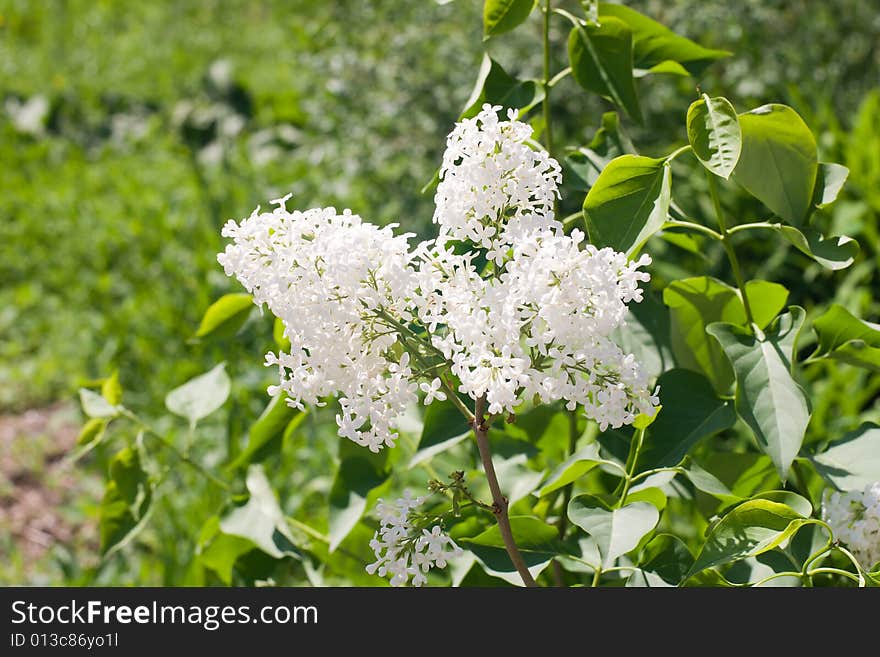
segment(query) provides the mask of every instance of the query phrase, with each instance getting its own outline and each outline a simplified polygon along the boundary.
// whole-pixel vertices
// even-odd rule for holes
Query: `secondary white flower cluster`
[[[516,120],[517,110],[508,110],[508,121],[499,121],[497,113],[501,108],[486,104],[476,117],[459,122],[448,137],[435,198],[434,222],[440,224],[440,237],[471,242],[489,251],[488,257],[493,260],[503,259],[507,247],[513,245],[523,235],[536,229],[562,227],[554,218],[553,205],[561,179],[561,166],[545,151],[532,149],[525,143],[533,133],[531,126]]]
[[[433,567],[444,568],[450,558],[460,555],[462,551],[442,529],[439,525],[434,525],[431,530],[415,528],[411,520],[411,513],[425,501],[423,497],[413,498],[407,490],[403,497],[392,503],[387,503],[380,499],[375,507],[380,521],[380,527],[369,544],[378,560],[366,567],[367,573],[389,576],[391,586],[405,586],[412,576],[412,586],[420,586],[427,582],[426,574]]]
[[[304,404],[321,405],[321,397],[339,396],[341,414],[336,416],[340,434],[376,452],[384,445],[392,446],[397,419],[417,396],[407,352],[395,359],[389,351],[397,340],[396,334],[380,322],[382,313],[392,318],[407,316],[406,303],[414,282],[407,239],[410,235],[393,236],[393,226],[379,228],[346,211],[340,215],[332,208],[288,212],[284,207],[287,197],[272,202],[278,205],[271,213],[259,213],[259,209],[239,224],[229,221],[221,234],[234,240],[218,257],[228,276],[234,274],[254,297],[255,304],[266,304],[271,312],[284,322],[286,337],[291,341],[290,353],[267,353],[266,364],[278,366],[281,385],[269,387],[269,395],[287,392],[290,404],[302,409]]]
[[[283,321],[291,352],[267,355],[266,363],[279,368],[280,384],[269,389],[273,395],[286,391],[291,405],[318,404],[327,396],[339,396],[338,433],[374,451],[394,444],[397,420],[422,390],[426,404],[446,398],[451,385],[475,400],[485,395],[490,413],[513,412],[524,400],[537,398],[545,403],[564,399],[571,410],[580,405],[603,429],[631,423],[638,413],[653,414],[659,402],[639,364],[612,341],[609,334],[626,321],[628,303],[642,301],[640,285],[650,277],[639,269],[651,263],[648,255],[630,263],[624,254],[583,244],[584,234],[577,230],[566,236],[552,211],[561,175],[558,163],[543,151],[527,146],[532,129],[509,112],[509,121],[498,121],[498,107],[485,105],[477,117],[460,122],[450,134],[437,193],[434,220],[440,224],[439,236],[410,250],[407,235],[393,236],[392,227],[378,228],[345,211],[340,215],[332,208],[287,212],[282,198],[271,213],[255,213],[240,223],[229,221],[222,234],[234,240],[218,258],[228,274],[237,276],[259,304],[264,304]]]
[[[865,487],[864,491],[832,492],[826,496],[823,505],[823,517],[832,529],[834,536],[847,546],[866,569],[880,562],[880,481]]]

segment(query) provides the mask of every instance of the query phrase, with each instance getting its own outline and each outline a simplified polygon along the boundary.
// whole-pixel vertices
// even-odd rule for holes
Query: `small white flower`
[[[435,399],[441,401],[445,401],[447,397],[446,393],[440,390],[442,383],[439,378],[434,378],[430,384],[423,382],[420,384],[420,388],[426,395],[423,403],[427,406]]]
[[[412,586],[421,586],[427,582],[426,574],[432,567],[444,568],[451,557],[460,555],[462,551],[437,524],[431,531],[424,529],[420,533],[410,520],[410,513],[422,503],[425,498],[415,498],[407,491],[403,497],[390,504],[381,499],[377,504],[376,511],[380,521],[380,527],[369,544],[378,560],[366,566],[367,573],[390,577],[391,586],[404,586],[412,577]]]
[[[846,545],[865,569],[870,569],[880,561],[880,481],[865,487],[863,491],[834,492],[825,495],[822,511],[823,517],[830,526],[836,538]]]

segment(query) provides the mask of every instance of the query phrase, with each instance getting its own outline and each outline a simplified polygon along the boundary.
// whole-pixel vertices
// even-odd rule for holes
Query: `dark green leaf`
[[[304,419],[305,413],[286,404],[287,395],[282,393],[272,399],[263,412],[250,428],[248,434],[248,442],[245,448],[229,466],[230,469],[239,468],[263,460],[270,454],[280,449],[283,436],[293,423],[297,425]]]
[[[523,114],[541,102],[544,96],[544,90],[542,85],[533,80],[518,80],[509,75],[500,65],[486,54],[483,59],[477,80],[460,116],[460,120],[476,116],[481,110],[483,104],[499,105],[505,108],[519,109]]]
[[[485,38],[511,31],[526,20],[533,9],[536,0],[485,0],[483,12],[483,32]]]
[[[792,462],[799,452],[810,416],[809,404],[805,393],[791,375],[793,355],[797,336],[803,324],[805,314],[802,308],[792,306],[789,312],[779,317],[761,339],[753,335],[748,330],[729,324],[712,324],[707,329],[719,342],[727,355],[736,373],[736,411],[752,430],[760,448],[771,457],[780,476],[784,481]]]
[[[609,246],[628,255],[634,255],[648,239],[652,235],[659,230],[667,219],[671,192],[670,166],[664,160],[632,155],[623,155],[615,159],[604,169],[587,195],[583,205],[583,210],[591,242],[599,248]]]
[[[220,529],[220,519],[216,516],[212,516],[206,523],[202,530],[197,550],[198,560],[205,567],[215,572],[224,584],[228,586],[232,583],[232,575],[235,564],[239,557],[256,548],[255,544],[250,539],[223,533]]]
[[[585,494],[574,497],[570,502],[568,508],[568,516],[571,522],[590,534],[596,542],[603,560],[603,568],[611,566],[617,558],[637,547],[642,538],[654,528],[659,520],[659,512],[653,504],[646,502],[635,502],[618,509],[611,509],[600,499],[592,495]]]
[[[711,567],[732,562],[745,557],[757,555],[774,548],[792,535],[801,525],[802,516],[794,509],[784,504],[762,499],[753,499],[740,504],[723,517],[712,529],[695,562],[689,572],[689,576]]]
[[[569,58],[574,79],[583,88],[606,98],[626,111],[631,118],[641,124],[642,117],[633,77],[633,64],[632,33],[627,24],[617,18],[609,17],[602,20],[601,24],[591,24],[574,27],[570,34],[568,42]]]
[[[195,377],[167,394],[165,404],[169,411],[187,419],[194,425],[200,420],[209,415],[221,407],[228,397],[231,389],[231,382],[225,371],[225,363],[221,363],[206,373]]]
[[[244,293],[225,294],[207,309],[195,334],[196,338],[210,337],[219,339],[233,337],[246,321],[254,305],[252,296]]]
[[[686,369],[673,369],[664,373],[658,380],[663,407],[654,422],[647,431],[638,463],[637,471],[677,465],[696,443],[702,439],[734,426],[736,416],[731,404],[718,398],[708,380],[700,374]]]
[[[880,426],[870,423],[864,423],[858,429],[847,434],[840,440],[831,444],[826,451],[813,456],[812,460],[818,472],[840,490],[860,490],[880,480]]]
[[[410,460],[408,467],[412,467],[457,444],[468,437],[471,430],[462,414],[450,400],[442,401],[435,400],[426,408],[422,433],[417,450]]]
[[[653,292],[645,291],[643,302],[629,305],[629,315],[626,325],[621,327],[612,334],[612,338],[624,352],[634,354],[642,369],[649,378],[653,379],[672,367],[673,359],[670,331],[670,313]]]
[[[847,236],[833,237],[826,238],[816,231],[808,228],[799,229],[791,226],[783,225],[777,225],[776,230],[799,250],[826,268],[833,270],[839,270],[851,266],[860,249],[858,242]]]
[[[742,148],[742,136],[736,111],[728,100],[722,97],[712,98],[703,93],[702,98],[691,105],[687,113],[687,131],[690,144],[695,154],[702,164],[712,173],[725,179],[729,178],[737,164]]]
[[[624,21],[633,32],[634,66],[641,69],[650,69],[669,61],[678,62],[693,75],[698,76],[713,61],[730,56],[730,52],[706,48],[686,38],[676,34],[661,24],[624,5],[601,2],[600,7],[600,21],[606,20],[602,17],[613,17]]]
[[[602,171],[614,158],[627,153],[635,154],[635,149],[628,137],[620,130],[618,113],[614,112],[607,112],[603,114],[601,127],[597,130],[589,145],[569,153],[566,157],[566,161],[577,179],[584,184],[577,184],[579,190],[588,191],[595,183]]]
[[[719,499],[723,503],[728,504],[741,501],[742,497],[731,492],[727,486],[716,477],[695,463],[690,463],[684,470],[685,475],[697,489]]]
[[[646,544],[639,562],[640,568],[644,571],[655,573],[667,584],[676,585],[683,581],[694,562],[694,558],[690,551],[682,540],[670,534],[658,534]]]
[[[144,526],[151,510],[152,490],[148,476],[141,466],[137,451],[127,446],[119,451],[111,460],[109,467],[109,477],[100,509],[100,527],[101,553],[106,556],[126,545]]]
[[[387,448],[376,454],[343,438],[340,448],[340,464],[331,488],[329,500],[329,524],[330,552],[334,551],[356,525],[363,515],[390,486],[388,461],[389,457]]]
[[[842,362],[880,372],[880,326],[857,318],[839,304],[835,304],[812,323],[819,340],[818,348],[811,358],[827,357]]]
[[[804,221],[810,209],[818,168],[816,142],[811,131],[796,112],[788,106],[777,104],[769,104],[740,115],[739,119],[743,138],[742,154],[734,172],[734,178],[748,191],[776,214],[792,224],[799,225]]]

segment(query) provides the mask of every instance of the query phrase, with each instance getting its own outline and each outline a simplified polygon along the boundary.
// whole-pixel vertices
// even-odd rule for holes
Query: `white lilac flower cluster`
[[[832,492],[826,496],[823,502],[823,517],[831,528],[836,538],[846,545],[865,568],[870,568],[880,561],[880,481],[864,487],[864,491]]]
[[[286,391],[290,404],[302,409],[304,404],[320,405],[322,397],[338,395],[341,414],[336,416],[340,434],[376,452],[384,445],[393,446],[395,421],[417,396],[408,354],[392,359],[390,350],[397,336],[379,321],[382,313],[398,318],[407,316],[406,304],[415,279],[406,235],[394,236],[390,225],[379,229],[347,211],[339,214],[332,208],[287,212],[284,198],[274,202],[278,206],[270,213],[255,212],[239,224],[229,221],[221,234],[234,240],[218,257],[228,276],[234,274],[254,297],[255,304],[266,304],[271,312],[282,320],[291,345],[289,353],[267,353],[266,364],[278,366],[281,385],[269,387],[270,396]]]
[[[448,137],[435,198],[436,208],[433,219],[440,227],[440,238],[471,242],[488,251],[488,258],[500,262],[504,257],[506,250],[521,238],[537,229],[562,228],[554,218],[553,205],[562,179],[560,165],[545,151],[532,149],[525,143],[532,136],[532,127],[516,120],[518,112],[508,109],[508,121],[498,121],[497,110],[502,108],[484,105],[482,111],[472,119],[459,122]]]
[[[426,404],[446,398],[451,384],[475,400],[485,394],[491,414],[510,413],[525,400],[565,401],[571,410],[580,404],[602,429],[630,424],[638,413],[653,414],[659,402],[639,364],[612,341],[609,334],[626,321],[627,303],[643,299],[639,285],[650,277],[639,269],[651,263],[648,255],[630,263],[624,254],[586,244],[580,230],[565,236],[552,210],[561,176],[558,162],[527,145],[532,129],[509,112],[509,121],[498,121],[497,108],[485,104],[477,117],[459,122],[449,137],[436,198],[439,237],[410,249],[407,235],[393,236],[392,227],[378,228],[345,211],[341,216],[332,208],[287,212],[282,198],[272,213],[255,213],[240,223],[229,221],[222,234],[234,240],[218,258],[228,275],[235,275],[253,295],[283,321],[291,352],[267,355],[267,364],[279,367],[281,385],[270,387],[269,394],[287,393],[291,405],[318,404],[323,397],[339,396],[339,434],[375,451],[394,444],[396,422],[422,389]],[[457,378],[457,384],[441,378],[445,369]]]
[[[461,550],[439,525],[434,525],[431,530],[416,528],[412,522],[412,514],[424,501],[423,497],[413,498],[407,490],[403,497],[391,504],[379,499],[376,510],[381,526],[369,543],[377,560],[366,567],[367,573],[390,577],[391,586],[405,586],[410,578],[412,586],[420,586],[427,582],[426,574],[432,567],[445,568],[449,559],[462,554]]]

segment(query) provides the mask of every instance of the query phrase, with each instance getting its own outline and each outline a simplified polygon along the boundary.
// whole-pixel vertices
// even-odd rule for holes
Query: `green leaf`
[[[388,450],[383,450],[377,454],[370,452],[367,448],[356,445],[344,438],[340,448],[340,464],[334,479],[329,496],[329,551],[333,552],[357,524],[363,515],[390,486],[388,459]]]
[[[271,453],[276,452],[281,446],[281,439],[293,424],[299,425],[306,414],[287,404],[287,395],[282,393],[272,399],[259,417],[249,429],[247,446],[228,467],[232,469],[239,468],[264,459]]]
[[[111,418],[119,415],[120,407],[109,402],[105,397],[86,388],[80,388],[79,391],[80,402],[84,413],[91,418]]]
[[[673,369],[664,373],[657,382],[660,387],[663,407],[653,424],[648,430],[644,440],[636,472],[657,468],[677,465],[698,441],[734,426],[736,416],[731,403],[718,398],[708,380],[700,374],[686,369]]]
[[[468,437],[471,430],[462,414],[450,400],[442,401],[435,400],[426,408],[421,438],[416,453],[412,456],[408,465],[411,468],[431,458],[435,455],[452,447]]]
[[[521,552],[544,553],[552,555],[564,553],[565,549],[558,537],[558,529],[537,517],[531,516],[511,516],[510,521],[512,534],[517,545]],[[467,540],[470,544],[490,547],[505,548],[504,542],[497,524],[494,524],[478,535]]]
[[[785,480],[790,466],[800,449],[810,416],[809,404],[805,393],[791,375],[792,363],[796,339],[804,321],[805,311],[793,305],[789,312],[781,316],[760,339],[739,326],[718,323],[710,325],[707,330],[718,340],[728,357],[736,373],[736,411],[752,431],[760,448],[770,456],[781,478]]]
[[[664,160],[632,155],[623,155],[615,159],[604,169],[587,195],[583,205],[583,210],[591,242],[599,248],[609,246],[630,256],[635,254],[648,239],[652,235],[659,230],[667,219],[671,195],[671,180],[670,167]]]
[[[728,504],[742,501],[742,497],[731,492],[729,488],[715,476],[695,463],[690,463],[683,471],[684,474],[698,490],[717,498],[723,503]]]
[[[740,115],[739,120],[742,131],[743,143],[741,156],[734,172],[734,179],[777,215],[789,222],[798,225],[804,221],[810,209],[818,168],[816,143],[813,134],[798,114],[788,106],[777,104],[768,104]]]
[[[111,459],[109,467],[109,476],[99,514],[100,538],[101,554],[107,556],[120,549],[130,541],[145,525],[151,511],[152,489],[148,476],[142,468],[137,451],[126,446]]]
[[[229,396],[231,388],[231,382],[225,371],[225,363],[221,363],[206,373],[195,377],[166,394],[165,402],[166,408],[171,412],[177,415],[188,419],[192,425],[220,408]]]
[[[300,558],[300,554],[294,544],[283,513],[261,465],[251,465],[247,470],[246,485],[250,496],[247,504],[235,508],[225,515],[220,522],[219,528],[224,534],[240,537],[248,540],[265,553],[277,559],[289,556]]]
[[[202,319],[194,337],[200,338],[210,337],[219,339],[233,337],[246,321],[251,311],[255,306],[251,295],[243,293],[236,293],[232,294],[226,294],[209,306]]]
[[[640,69],[651,69],[670,61],[680,63],[692,75],[699,76],[706,67],[716,60],[730,56],[731,52],[720,50],[708,49],[686,38],[676,34],[661,24],[624,5],[601,2],[600,7],[600,21],[604,21],[608,17],[613,17],[624,21],[632,31],[633,38],[634,66]]]
[[[852,264],[860,249],[858,242],[847,236],[837,236],[825,238],[817,231],[807,228],[800,229],[785,225],[779,225],[774,228],[799,250],[826,268],[832,270],[838,270],[846,268]]]
[[[280,352],[289,352],[291,345],[290,340],[286,337],[284,324],[282,320],[276,317],[273,323],[273,339]]]
[[[483,104],[499,105],[505,108],[519,109],[523,115],[544,99],[544,87],[534,80],[518,80],[509,75],[500,65],[486,54],[483,58],[477,80],[458,120],[474,117],[480,112]],[[437,183],[433,180],[425,188]],[[435,177],[439,183],[439,173]]]
[[[599,455],[599,448],[597,443],[592,443],[575,453],[550,473],[538,492],[538,496],[544,496],[565,486],[575,481],[586,474],[601,463],[620,471],[620,477],[627,473],[617,462],[604,459]]]
[[[813,327],[818,337],[818,346],[811,358],[827,357],[842,362],[880,372],[880,325],[868,322],[856,317],[839,304],[835,304],[813,322]]]
[[[706,332],[706,327],[713,322],[725,322],[742,326],[746,324],[745,310],[736,289],[717,279],[703,276],[673,281],[663,291],[663,301],[671,310],[671,345],[677,361],[680,366],[702,373],[710,379],[719,394],[726,394],[734,380],[733,371],[720,346]],[[754,319],[760,328],[764,328],[786,304],[788,293],[783,286],[765,281],[754,280],[746,283],[746,291],[754,313]]]
[[[812,505],[809,500],[798,494],[791,491],[783,490],[771,490],[769,491],[763,491],[754,495],[751,499],[760,499],[767,500],[788,506],[794,510],[800,515],[806,518],[811,516],[813,509]]]
[[[602,568],[610,567],[617,558],[636,548],[643,537],[655,527],[659,520],[659,512],[655,506],[647,502],[635,502],[618,509],[610,509],[598,498],[592,495],[585,494],[574,497],[570,502],[567,511],[570,521],[591,535],[596,542],[603,560]]]
[[[510,516],[512,534],[526,565],[533,577],[537,577],[549,564],[553,558],[566,552],[558,537],[558,529],[533,516]],[[506,551],[496,524],[474,537],[456,539],[461,546],[469,549],[478,559],[482,568],[490,575],[501,578],[514,585],[522,586],[522,582]]]
[[[823,452],[815,455],[811,458],[818,472],[838,489],[843,491],[860,490],[880,480],[880,426],[872,423],[864,423],[857,429],[847,434],[840,440],[833,443]]]
[[[659,300],[656,294],[645,290],[643,302],[629,305],[629,313],[626,325],[618,328],[612,334],[612,339],[626,353],[632,353],[649,379],[653,379],[672,367],[674,359],[671,344],[669,311]]]
[[[635,149],[632,143],[620,129],[618,113],[613,111],[603,113],[601,126],[596,132],[589,145],[570,152],[566,157],[566,162],[575,175],[575,180],[584,183],[576,185],[579,190],[588,191],[595,183],[602,171],[614,158],[627,153],[635,153]]]
[[[102,418],[91,418],[86,423],[81,430],[76,442],[77,446],[81,446],[99,442],[103,437],[108,423],[106,419]]]
[[[671,60],[666,60],[646,69],[634,68],[633,73],[634,77],[638,79],[653,74],[660,74],[673,75],[685,77],[689,77],[690,73],[686,68],[679,63]]]
[[[534,8],[536,0],[485,0],[483,12],[483,27],[484,39],[511,31],[526,20]]]
[[[666,584],[676,585],[683,581],[694,562],[694,557],[684,542],[676,536],[669,534],[658,534],[646,544],[639,561],[640,568],[644,571],[657,574]]]
[[[215,572],[227,587],[232,583],[232,575],[235,564],[239,557],[256,548],[255,544],[250,539],[223,533],[220,529],[220,518],[213,515],[205,524],[202,530],[197,549],[198,560],[205,567]]]
[[[817,177],[814,188],[813,203],[817,208],[824,208],[832,203],[836,200],[848,177],[850,172],[849,168],[836,163],[828,163],[818,162]]]
[[[104,380],[101,386],[101,395],[113,406],[117,406],[121,404],[123,391],[120,383],[118,370],[114,370],[112,374]]]
[[[633,78],[633,62],[632,33],[627,24],[617,18],[609,17],[602,20],[601,24],[580,25],[572,29],[568,42],[569,58],[574,79],[583,88],[606,98],[620,107],[635,121],[642,123],[643,119]]]
[[[703,570],[750,556],[755,556],[776,547],[789,537],[801,526],[803,518],[796,510],[784,504],[764,499],[753,499],[740,504],[723,517],[711,530],[694,564],[688,573],[689,577]]]
[[[725,179],[729,178],[737,164],[742,150],[742,136],[736,112],[731,103],[723,97],[711,98],[704,93],[702,98],[691,105],[687,113],[687,130],[689,141],[694,153],[700,161],[711,173]]]

